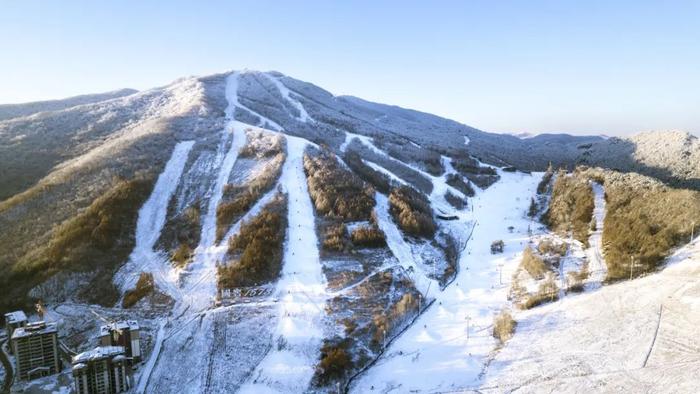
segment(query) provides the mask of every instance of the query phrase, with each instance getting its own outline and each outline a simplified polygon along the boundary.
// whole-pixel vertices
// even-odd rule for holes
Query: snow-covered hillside
[[[697,392],[693,377],[700,345],[693,332],[700,321],[699,241],[676,250],[663,271],[623,283],[605,284],[607,268],[603,235],[608,208],[605,184],[592,181],[593,213],[586,244],[589,213],[581,242],[547,230],[537,217],[551,200],[551,183],[540,184],[547,163],[573,165],[581,154],[605,146],[600,138],[543,135],[525,139],[491,134],[432,115],[341,96],[276,72],[241,71],[199,78],[186,78],[163,88],[88,98],[80,105],[47,106],[45,112],[0,121],[0,163],[11,170],[0,179],[14,182],[8,198],[0,202],[0,264],[0,284],[13,292],[1,305],[20,306],[32,296],[45,299],[66,343],[80,351],[96,346],[96,315],[140,320],[145,360],[135,367],[133,393],[316,392],[384,393],[594,391]],[[550,303],[519,311],[512,287],[521,273],[533,289],[546,279],[523,273],[522,261],[527,249],[538,251],[545,238],[565,246],[545,275],[558,281]],[[513,337],[505,343],[493,337],[494,316],[508,308],[518,323]],[[69,390],[70,372],[67,368],[57,377],[48,377],[35,384],[18,385],[18,390]],[[34,148],[48,152],[23,180],[21,165]],[[264,227],[273,221],[271,203],[282,201],[284,214],[277,228]],[[566,285],[570,274],[585,272],[584,286],[575,291]],[[226,283],[227,272],[245,273],[255,280]]]
[[[507,287],[503,278],[509,278],[518,263],[518,257],[528,239],[528,227],[531,223],[525,214],[529,201],[527,197],[533,193],[539,181],[538,175],[501,173],[503,179],[471,200],[474,205],[470,215],[473,223],[460,229],[471,236],[461,257],[459,274],[447,288],[441,291],[433,286],[431,295],[437,301],[404,333],[391,344],[375,366],[359,377],[351,387],[352,392],[362,393],[374,390],[381,392],[444,392],[476,385],[497,344],[490,331],[494,314],[507,304]],[[491,242],[500,239],[505,242],[505,254],[491,255],[490,246]]]
[[[696,393],[698,389],[696,373],[700,365],[700,339],[697,335],[697,328],[700,322],[700,243],[697,238],[693,243],[678,250],[668,259],[667,266],[662,272],[634,280],[606,286],[594,291],[567,297],[558,302],[517,314],[518,325],[516,334],[492,361],[482,384],[478,388],[480,392],[557,392],[561,393],[604,392]]]

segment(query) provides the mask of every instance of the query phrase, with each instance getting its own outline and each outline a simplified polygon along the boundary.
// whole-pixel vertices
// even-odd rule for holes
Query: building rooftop
[[[82,363],[97,361],[104,359],[122,355],[123,356],[125,351],[123,346],[104,346],[102,347],[96,347],[95,349],[81,353],[73,357],[72,362],[74,364],[74,368],[78,367]]]
[[[127,329],[131,331],[139,330],[139,326],[137,321],[133,320],[129,320],[125,321],[120,321],[101,326],[100,331],[100,335],[105,336],[103,335],[108,335],[114,330],[125,330]]]
[[[5,315],[6,323],[11,324],[13,324],[21,322],[25,322],[28,320],[26,314],[22,311],[13,311],[15,312],[6,313]]]
[[[14,330],[12,335],[12,339],[14,339],[36,335],[41,335],[46,334],[57,333],[57,328],[56,323],[47,323],[43,321],[28,323],[26,326],[18,328]]]

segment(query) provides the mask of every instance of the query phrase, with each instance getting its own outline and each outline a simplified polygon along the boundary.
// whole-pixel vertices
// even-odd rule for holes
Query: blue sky
[[[484,130],[498,132],[551,132],[623,134],[655,129],[680,129],[700,134],[700,1],[308,1],[304,2],[258,1],[112,1],[0,1],[0,103],[31,101],[131,87],[142,89],[166,84],[181,76],[202,75],[234,69],[276,70],[316,84],[336,94],[349,94],[375,101],[407,107],[445,116]]]

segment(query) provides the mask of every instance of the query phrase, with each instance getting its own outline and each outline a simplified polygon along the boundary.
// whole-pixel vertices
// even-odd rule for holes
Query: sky
[[[235,69],[274,70],[315,84],[335,94],[345,94],[437,114],[486,131],[522,133],[563,132],[574,134],[626,135],[640,131],[678,129],[700,134],[700,1],[378,1],[115,1],[0,1],[0,103],[24,102],[128,88],[144,89],[165,85],[182,76],[211,74]]]

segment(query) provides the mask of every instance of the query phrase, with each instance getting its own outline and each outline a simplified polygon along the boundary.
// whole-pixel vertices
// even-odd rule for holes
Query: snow
[[[351,392],[364,393],[374,390],[378,392],[445,391],[478,383],[480,374],[488,360],[496,344],[490,330],[494,314],[507,304],[508,280],[518,264],[520,255],[528,238],[527,229],[530,222],[525,213],[529,204],[529,198],[535,190],[540,177],[526,174],[501,172],[501,180],[484,191],[480,191],[472,201],[474,226],[472,237],[460,258],[460,270],[455,280],[442,291],[435,293],[435,302],[414,324],[391,344],[387,351],[373,367],[359,377],[350,387]],[[504,253],[495,255],[490,254],[490,242],[501,238],[505,243]],[[471,229],[460,220],[461,232],[467,232]],[[499,266],[503,271],[503,284],[499,284]],[[512,233],[507,230],[510,225],[516,227]]]
[[[443,213],[448,213],[456,215],[461,215],[445,200],[444,195],[448,190],[453,194],[462,198],[467,198],[462,192],[447,184],[446,179],[447,175],[457,171],[452,167],[450,158],[443,156],[441,158],[442,162],[446,169],[443,175],[436,177],[409,163],[405,163],[395,159],[379,148],[374,144],[372,138],[352,133],[346,132],[346,139],[339,149],[344,152],[349,144],[353,139],[357,139],[374,152],[391,160],[399,163],[412,169],[431,181],[433,184],[433,189],[430,196],[431,204]],[[363,162],[369,165],[374,169],[388,175],[391,179],[396,180],[403,184],[407,183],[399,177],[378,164],[363,160]]]
[[[276,296],[279,300],[279,321],[274,334],[275,342],[271,350],[252,374],[252,379],[242,386],[240,392],[245,393],[274,392],[305,392],[313,375],[324,331],[325,305],[327,297],[325,280],[320,263],[313,208],[310,198],[303,166],[303,154],[308,142],[300,138],[287,136],[288,157],[284,165],[280,181],[288,197],[288,219],[289,225],[284,251],[284,263],[281,278],[277,284]]]
[[[667,267],[663,271],[630,281],[609,285],[547,305],[518,313],[515,317],[518,323],[515,335],[495,357],[487,373],[480,392],[497,393],[514,391],[571,393],[578,392],[654,392],[697,393],[700,386],[696,377],[699,365],[700,339],[697,335],[697,328],[700,323],[698,308],[700,297],[700,242],[696,241],[679,249],[667,261]]]
[[[229,119],[234,119],[235,109],[240,108],[251,113],[259,118],[260,122],[258,126],[263,127],[267,125],[271,126],[277,131],[282,131],[283,128],[277,123],[265,117],[264,116],[240,103],[238,99],[238,89],[240,72],[233,72],[227,77],[226,96],[228,102],[228,106],[226,110],[226,114]]]
[[[158,357],[149,357],[144,367],[144,371],[142,374],[145,378],[139,380],[136,390],[137,393],[144,393],[148,384],[148,380],[154,367]],[[165,333],[164,331],[165,323],[161,322],[159,326],[158,332],[156,337],[155,342],[154,348],[151,353],[153,355],[159,355],[161,351]]]
[[[290,89],[285,86],[278,78],[265,74],[276,86],[283,97],[298,110],[300,114],[298,118],[299,121],[304,122],[313,121],[301,103],[297,100],[292,97]]]
[[[341,152],[345,152],[346,148],[353,139],[357,139],[373,151],[378,154],[384,156],[389,157],[385,152],[380,149],[373,143],[373,138],[362,135],[346,132],[346,138],[343,144],[341,145],[340,150]]]
[[[204,318],[199,312],[211,309],[216,293],[216,264],[223,256],[226,250],[226,243],[216,244],[216,210],[223,195],[223,189],[229,178],[239,152],[246,142],[245,125],[234,120],[233,116],[237,99],[238,74],[231,74],[227,79],[226,94],[229,104],[226,111],[229,120],[223,130],[216,160],[218,167],[215,183],[209,194],[209,201],[203,219],[200,240],[188,269],[182,289],[177,288],[167,292],[177,301],[174,310],[175,318],[166,323],[173,327],[167,335],[162,334],[163,327],[161,326],[154,351],[152,352],[138,381],[138,392],[146,392],[151,376],[158,367],[158,360],[163,342],[194,320],[193,316]],[[197,335],[198,342],[194,347],[193,358],[197,352],[201,358],[207,350],[206,343],[210,335]],[[184,316],[188,310],[196,311],[193,315]],[[233,138],[228,149],[225,148],[231,136]],[[200,328],[203,330],[208,326],[204,323]],[[167,258],[163,264],[169,266]]]
[[[470,138],[468,136],[464,136],[465,141],[465,145],[469,145],[470,141]]]
[[[229,239],[239,232],[240,228],[243,223],[248,221],[254,217],[258,215],[264,206],[271,201],[274,196],[276,195],[277,191],[276,187],[275,187],[260,198],[228,231],[221,241],[218,247],[222,248],[226,248]]]
[[[390,215],[388,197],[376,191],[375,195],[376,203],[375,209],[379,228],[383,231],[386,237],[387,245],[393,254],[398,260],[400,265],[409,272],[413,272],[411,276],[417,289],[427,298],[431,287],[435,292],[439,287],[437,281],[428,278],[423,272],[421,267],[417,265],[410,246],[405,240],[401,231],[394,222]]]
[[[351,143],[353,139],[354,139],[359,136],[358,135],[353,133],[347,132],[345,132],[346,136],[345,140],[344,141],[339,148],[340,152],[345,152],[347,148],[347,146]]]
[[[119,285],[123,292],[134,287],[140,272],[150,272],[154,274],[154,279],[159,287],[166,292],[173,293],[167,289],[172,289],[173,285],[172,281],[163,271],[168,265],[167,258],[153,250],[165,223],[169,202],[178,185],[184,169],[189,153],[194,145],[194,141],[184,141],[177,144],[163,171],[158,178],[151,194],[139,211],[135,236],[135,247],[127,262],[114,277],[115,284]]]
[[[596,223],[596,230],[592,232],[589,238],[589,243],[590,247],[585,251],[588,258],[590,275],[589,282],[594,283],[600,286],[607,276],[607,266],[603,254],[602,236],[605,216],[606,212],[606,205],[603,186],[597,182],[593,182],[592,187],[594,194],[594,209],[593,216]]]
[[[437,177],[424,172],[422,172],[423,176],[427,177],[433,182],[433,189],[430,195],[431,204],[438,210],[444,213],[448,213],[452,215],[459,216],[464,219],[467,212],[455,210],[445,199],[445,195],[448,191],[460,198],[468,198],[462,192],[447,184],[447,176],[450,174],[458,174],[451,163],[451,159],[445,156],[441,156],[442,163],[445,168],[445,172],[441,176]],[[419,171],[420,170],[413,166],[409,165],[412,169]]]
[[[216,179],[209,193],[208,205],[203,215],[200,241],[182,284],[172,316],[161,327],[157,336],[155,348],[141,373],[137,392],[171,391],[178,387],[185,392],[202,392],[217,387],[236,388],[246,379],[242,391],[277,390],[283,392],[304,392],[313,374],[318,352],[323,334],[324,308],[326,300],[325,281],[319,261],[313,209],[309,198],[302,160],[305,147],[311,143],[303,139],[287,136],[287,158],[278,184],[287,192],[289,203],[289,226],[295,229],[288,232],[282,276],[278,283],[275,296],[263,301],[251,304],[258,313],[231,324],[223,314],[240,305],[214,308],[213,303],[216,293],[216,264],[223,259],[227,248],[227,239],[238,232],[242,222],[257,214],[276,192],[276,188],[266,194],[236,223],[229,230],[221,242],[216,243],[216,212],[240,149],[246,144],[245,130],[256,128],[233,119],[235,108],[240,106],[237,96],[238,73],[229,75],[226,91],[229,104],[226,113],[230,119],[226,125],[212,171],[216,171]],[[225,331],[254,326],[262,321],[275,325],[275,319],[280,319],[274,331],[267,339],[262,328],[256,331],[262,335],[242,345],[233,339],[226,340]],[[237,369],[232,370],[224,365],[231,349],[237,349],[241,358],[237,359]],[[180,371],[184,362],[190,368],[209,372],[189,377]],[[275,124],[261,116],[261,124]],[[265,312],[274,307],[278,308],[276,313]]]
[[[189,281],[186,287],[186,295],[189,299],[188,304],[199,310],[211,304],[216,294],[216,263],[222,259],[226,249],[226,245],[216,245],[216,214],[217,208],[223,196],[223,190],[228,180],[240,150],[244,146],[246,141],[244,125],[239,122],[233,120],[228,123],[224,132],[226,134],[233,134],[233,140],[222,161],[202,222],[202,227],[199,246],[195,249],[193,258],[189,268]]]

